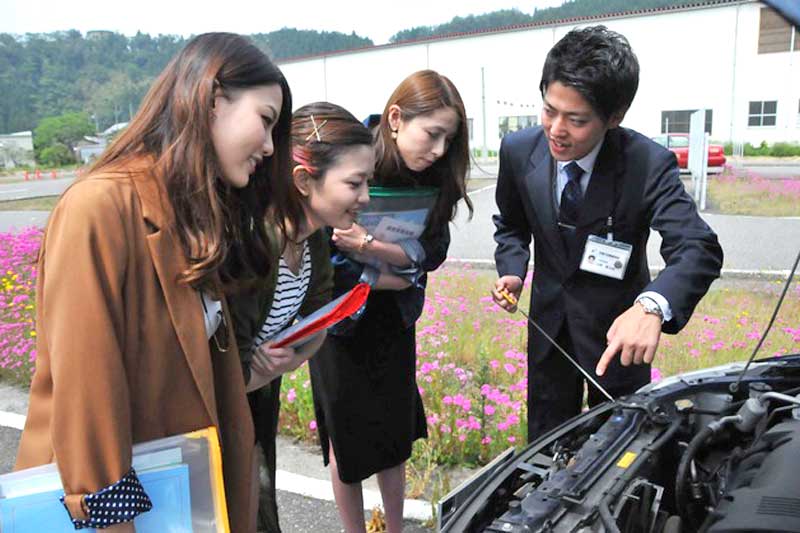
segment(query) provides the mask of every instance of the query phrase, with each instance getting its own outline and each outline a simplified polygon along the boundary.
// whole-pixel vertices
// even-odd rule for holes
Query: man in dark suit
[[[495,301],[509,312],[516,309],[501,294],[504,290],[519,298],[530,257],[529,244],[533,236],[535,269],[530,312],[533,319],[589,372],[596,372],[599,383],[615,397],[633,392],[650,381],[650,368],[662,331],[675,334],[686,324],[696,305],[720,271],[723,255],[715,234],[698,215],[695,204],[682,185],[675,155],[637,132],[619,126],[637,91],[639,69],[637,60],[625,38],[600,26],[571,31],[547,55],[540,86],[543,98],[542,126],[506,135],[501,145],[496,197],[499,213],[494,216],[498,279],[492,292]],[[529,327],[528,362],[528,435],[529,441],[579,413],[583,400],[584,377],[534,328]],[[651,227],[661,234],[665,269],[651,282],[645,247]],[[592,407],[605,399],[591,383],[587,400]]]

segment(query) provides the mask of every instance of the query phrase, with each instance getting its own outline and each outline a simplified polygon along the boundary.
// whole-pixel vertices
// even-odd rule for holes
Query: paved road
[[[279,514],[283,533],[305,533],[309,532],[338,533],[343,531],[335,504],[331,501],[312,498],[292,492],[279,490],[278,495]],[[287,438],[280,437],[278,443],[278,469],[304,475],[311,479],[324,480],[327,487],[328,474],[322,463],[317,446],[297,445]],[[5,427],[0,423],[0,475],[9,472],[13,466],[21,432],[17,428]],[[0,382],[0,412],[23,414],[27,411],[27,392],[15,387]],[[425,527],[419,522],[407,520],[404,527],[405,533],[430,533],[431,529]],[[373,478],[365,482],[365,489],[373,491],[378,490]],[[370,518],[368,511],[364,519]]]
[[[726,271],[784,271],[790,268],[800,246],[800,217],[790,218],[777,218],[704,214],[704,218],[718,234],[725,253],[724,267]],[[492,215],[497,212],[494,200],[494,185],[487,179],[488,185],[471,193],[475,211],[472,221],[466,222],[466,209],[461,206],[453,230],[449,257],[461,260],[492,261],[494,249]],[[46,212],[0,212],[0,233],[33,225],[44,225],[48,216]],[[652,267],[664,266],[659,253],[660,237],[654,231],[648,243],[648,254]],[[486,165],[485,169],[490,173],[497,168]],[[480,170],[475,170],[472,175],[479,177]]]
[[[0,201],[5,201],[45,196],[56,196],[61,194],[74,180],[74,176],[70,177],[56,179],[44,178],[39,180],[23,182],[9,183],[0,185]]]
[[[707,214],[702,216],[717,233],[725,253],[724,269],[729,270],[790,270],[800,246],[800,217],[788,218],[750,217]],[[494,200],[494,185],[472,192],[471,197],[475,210],[472,221],[466,222],[466,209],[460,209],[453,229],[449,257],[460,259],[473,259],[492,262],[494,249],[492,215],[497,212]],[[664,264],[659,253],[661,238],[654,231],[648,243],[648,256],[652,266],[658,267]]]

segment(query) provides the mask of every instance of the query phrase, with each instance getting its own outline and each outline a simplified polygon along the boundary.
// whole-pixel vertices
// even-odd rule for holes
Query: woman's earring
[[[398,135],[396,128],[391,131],[391,138],[394,140],[396,140]]]

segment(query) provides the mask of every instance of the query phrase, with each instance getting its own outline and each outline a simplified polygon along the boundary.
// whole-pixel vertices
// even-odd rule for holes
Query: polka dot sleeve
[[[88,519],[72,519],[75,529],[92,528],[105,528],[112,525],[133,520],[137,515],[149,511],[152,507],[152,502],[145,492],[133,468],[119,481],[91,494],[87,494],[83,499]],[[65,503],[63,496],[60,502]]]

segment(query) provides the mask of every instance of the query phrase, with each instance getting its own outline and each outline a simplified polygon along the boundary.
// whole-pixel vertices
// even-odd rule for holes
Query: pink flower
[[[663,377],[661,372],[658,368],[654,367],[651,367],[651,381],[656,382],[660,381]]]
[[[313,420],[309,422],[309,429],[312,431],[316,431],[317,429],[317,424],[316,420]]]
[[[495,412],[495,408],[491,405],[485,405],[484,408],[484,412],[485,414],[490,416],[494,414]]]
[[[296,397],[296,393],[294,388],[290,388],[287,394],[286,398],[289,403],[293,403],[295,401]]]

